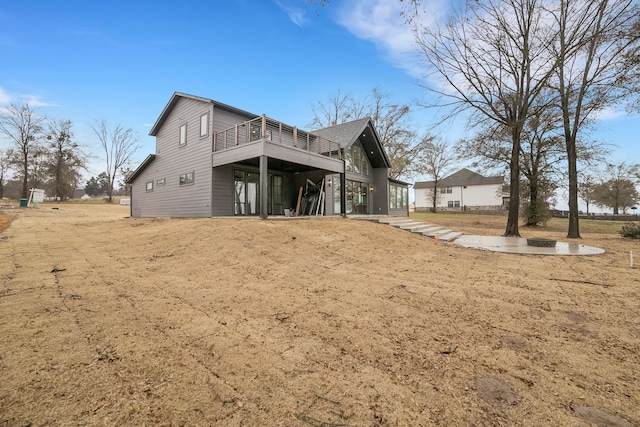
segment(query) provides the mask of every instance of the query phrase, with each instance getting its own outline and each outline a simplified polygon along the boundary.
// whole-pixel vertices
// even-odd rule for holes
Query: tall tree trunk
[[[23,161],[23,177],[22,186],[21,197],[23,198],[27,198],[28,196],[28,182],[29,178],[28,163],[28,157],[25,153]]]
[[[514,236],[515,237],[520,237],[518,222],[520,194],[519,187],[520,170],[519,166],[520,140],[515,135],[512,149],[510,165],[510,197],[507,224],[504,235],[506,237]],[[517,133],[514,129],[514,135]]]
[[[581,238],[579,230],[578,195],[578,183],[577,160],[577,156],[575,140],[575,133],[571,133],[569,137],[566,137],[566,145],[568,165],[569,193],[569,198],[568,202],[569,206],[569,221],[567,238]]]
[[[538,200],[538,183],[537,172],[534,171],[531,175],[529,179],[529,193],[529,208],[526,226],[537,226],[539,222],[541,217],[540,212],[540,208]]]
[[[433,205],[432,206],[432,211],[433,213],[437,212],[437,196],[438,188],[437,181],[434,181],[434,186],[432,198]]]

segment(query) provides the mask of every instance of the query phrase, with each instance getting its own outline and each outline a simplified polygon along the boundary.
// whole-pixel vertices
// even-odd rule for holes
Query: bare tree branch
[[[112,202],[115,181],[118,174],[124,166],[128,164],[135,153],[140,147],[136,136],[131,128],[124,128],[119,124],[114,129],[109,129],[106,120],[99,120],[92,129],[97,136],[104,151],[106,166],[106,172],[108,179],[108,196],[109,202]]]

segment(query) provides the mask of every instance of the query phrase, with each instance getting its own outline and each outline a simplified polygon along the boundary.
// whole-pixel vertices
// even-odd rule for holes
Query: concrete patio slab
[[[575,242],[557,242],[556,247],[543,247],[527,246],[527,238],[494,236],[462,235],[455,240],[452,244],[460,245],[464,247],[497,252],[521,254],[552,255],[594,255],[606,253],[604,249],[594,247],[585,245]]]

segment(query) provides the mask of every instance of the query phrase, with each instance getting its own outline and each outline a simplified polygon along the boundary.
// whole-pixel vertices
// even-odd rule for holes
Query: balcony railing
[[[214,134],[213,148],[214,152],[220,151],[252,142],[264,141],[302,150],[336,159],[343,159],[339,144],[311,133],[303,131],[269,118],[264,115],[255,119],[241,123],[223,131]]]

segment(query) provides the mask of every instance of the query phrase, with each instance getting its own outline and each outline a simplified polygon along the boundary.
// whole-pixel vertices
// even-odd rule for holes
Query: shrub
[[[632,222],[628,222],[630,223],[625,224],[620,231],[620,234],[624,237],[629,237],[633,238],[640,239],[640,224]]]

